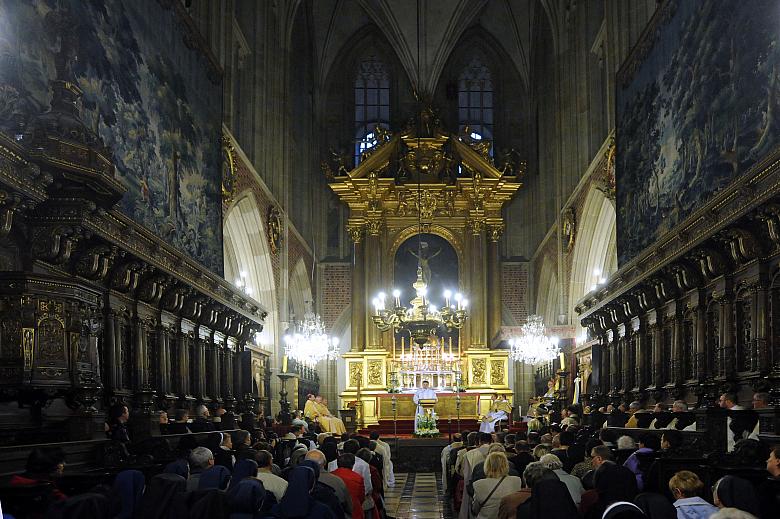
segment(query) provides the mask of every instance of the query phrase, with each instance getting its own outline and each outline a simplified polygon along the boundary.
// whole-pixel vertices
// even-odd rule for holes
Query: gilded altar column
[[[492,343],[499,334],[502,322],[501,315],[502,304],[501,297],[501,270],[499,244],[504,228],[503,223],[491,225],[488,229],[487,258],[487,335],[488,343]]]
[[[351,331],[351,351],[363,351],[365,348],[366,338],[365,334],[366,328],[366,322],[365,273],[364,269],[365,265],[363,236],[364,232],[363,226],[358,225],[348,227],[348,231],[353,242],[352,292],[352,297],[351,306],[352,310]]]
[[[365,305],[367,301],[371,301],[382,290],[381,275],[380,233],[381,225],[381,220],[370,220],[366,226],[365,235],[365,244],[364,248],[365,262],[364,272],[365,278],[365,291],[362,299],[364,303],[363,308],[363,325],[367,326],[365,343],[369,349],[377,349],[381,348],[381,333],[377,328],[367,321],[368,317]],[[392,301],[388,293],[388,305]],[[352,294],[358,294],[354,290]]]
[[[471,220],[470,225],[471,237],[467,267],[470,271],[471,284],[468,288],[470,322],[470,343],[467,347],[482,348],[487,346],[486,335],[486,321],[485,317],[487,308],[486,293],[486,241],[484,220]]]

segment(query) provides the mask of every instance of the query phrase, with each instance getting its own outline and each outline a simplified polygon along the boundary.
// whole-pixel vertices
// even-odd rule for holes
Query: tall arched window
[[[471,137],[477,140],[486,139],[493,140],[493,118],[494,96],[492,79],[490,71],[481,55],[475,54],[464,68],[458,79],[458,109],[459,125],[461,132],[467,126],[471,129],[470,133]],[[494,151],[491,146],[491,156]]]
[[[373,52],[366,55],[359,63],[354,85],[355,103],[355,137],[354,152],[355,166],[359,164],[361,154],[376,145],[377,141],[374,128],[378,125],[384,128],[389,128],[390,114],[390,79],[387,66]]]

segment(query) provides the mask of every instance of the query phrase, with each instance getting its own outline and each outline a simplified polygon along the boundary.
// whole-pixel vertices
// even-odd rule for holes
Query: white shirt
[[[367,462],[356,456],[355,460],[355,464],[352,470],[362,476],[364,481],[365,494],[370,495],[373,489],[371,481],[371,475],[370,468]],[[328,472],[332,472],[338,468],[337,460],[333,460],[327,465]]]
[[[288,482],[282,478],[271,473],[270,472],[258,471],[257,478],[262,482],[265,489],[273,494],[278,502],[280,502],[288,486]]]
[[[424,399],[432,399],[436,400],[437,398],[436,393],[433,389],[429,388],[421,388],[416,391],[413,397],[414,404],[419,404],[419,400]]]

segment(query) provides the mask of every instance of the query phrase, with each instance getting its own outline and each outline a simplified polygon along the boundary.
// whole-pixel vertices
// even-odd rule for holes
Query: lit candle
[[[288,359],[287,355],[284,355],[282,361],[282,373],[287,373]]]
[[[564,353],[562,350],[559,354],[560,362],[560,369],[563,370],[565,369],[565,360]]]
[[[449,355],[451,359],[452,357],[452,336],[450,336],[449,339]]]
[[[392,349],[392,360],[395,361],[396,357],[396,351],[395,353],[396,347],[395,348],[395,343],[393,340]]]

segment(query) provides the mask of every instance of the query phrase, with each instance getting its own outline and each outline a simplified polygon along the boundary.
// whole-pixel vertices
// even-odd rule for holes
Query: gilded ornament
[[[222,135],[222,179],[221,190],[223,203],[228,204],[234,199],[237,180],[237,154],[235,148],[227,135]]]
[[[22,351],[24,370],[28,371],[32,369],[34,356],[35,336],[35,328],[22,328]]]
[[[491,366],[490,373],[491,385],[505,385],[505,375],[504,362],[501,360],[491,360]]]
[[[498,224],[493,224],[488,227],[488,237],[490,241],[495,242],[500,241],[504,231],[504,223]]]
[[[276,254],[280,250],[282,238],[282,225],[280,212],[276,206],[270,206],[268,210],[266,228],[267,226],[267,236],[270,249],[272,254]]]
[[[367,368],[368,382],[369,385],[381,385],[382,381],[382,360],[369,360]]]
[[[361,225],[351,225],[346,228],[351,239],[355,243],[360,243],[362,240],[364,231],[364,227]]]
[[[570,253],[573,249],[576,237],[576,216],[573,208],[569,207],[564,212],[562,219],[561,227],[564,249],[566,253]]]
[[[472,360],[472,382],[475,384],[486,384],[486,380],[487,364],[486,359],[482,358],[476,358]]]
[[[349,383],[350,387],[356,387],[362,384],[362,362],[349,362]]]

